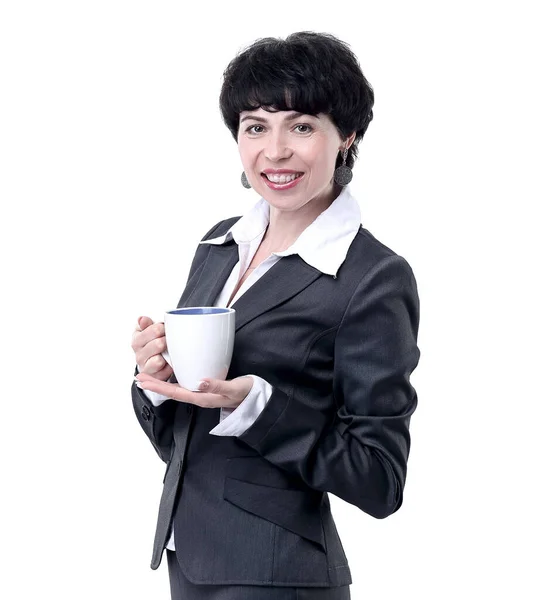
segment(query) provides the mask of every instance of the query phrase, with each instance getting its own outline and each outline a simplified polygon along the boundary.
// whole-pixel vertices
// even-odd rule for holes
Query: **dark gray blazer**
[[[376,518],[385,518],[401,506],[410,447],[409,422],[418,400],[409,378],[421,355],[417,345],[419,302],[415,279],[408,263],[361,226],[336,277],[323,274],[296,255],[283,257],[235,302],[236,322],[234,353],[227,379],[254,373],[271,383],[274,391],[262,414],[241,436],[215,436],[208,433],[219,421],[220,409],[209,409],[170,400],[155,408],[134,383],[131,395],[137,419],[161,458],[167,465],[150,568],[158,569],[173,516],[176,553],[185,574],[193,583],[333,587],[352,583],[350,569],[330,511],[328,491]],[[177,306],[212,306],[238,259],[238,246],[232,239],[221,245],[199,244],[190,269],[188,282]],[[240,217],[220,221],[202,239],[223,235]]]

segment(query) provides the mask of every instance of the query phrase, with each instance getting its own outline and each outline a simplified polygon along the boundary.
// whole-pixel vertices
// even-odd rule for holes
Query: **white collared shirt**
[[[230,306],[237,300],[282,257],[297,254],[306,262],[323,273],[335,277],[346,257],[349,249],[360,228],[361,216],[359,205],[346,186],[328,208],[324,211],[304,230],[290,247],[281,252],[274,252],[256,267],[244,282],[232,300]],[[232,239],[238,244],[239,258],[213,306],[218,307],[227,307],[230,297],[238,282],[249,266],[261,242],[269,223],[270,206],[264,198],[260,198],[253,208],[243,215],[224,235],[199,242],[202,244],[213,244],[220,245]],[[219,424],[208,433],[213,435],[226,436],[239,436],[250,427],[258,417],[272,394],[273,388],[269,383],[259,376],[251,375],[254,381],[252,389],[239,406],[235,408],[221,408]],[[152,403],[157,406],[169,398],[163,395],[143,390]],[[172,533],[166,547],[174,551],[174,537]]]

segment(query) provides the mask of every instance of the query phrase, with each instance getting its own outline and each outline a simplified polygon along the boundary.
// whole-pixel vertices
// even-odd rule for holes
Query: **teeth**
[[[285,184],[291,181],[292,181],[298,177],[298,174],[284,175],[286,174],[278,175],[270,174],[266,174],[266,178],[267,177],[269,181],[279,184]]]

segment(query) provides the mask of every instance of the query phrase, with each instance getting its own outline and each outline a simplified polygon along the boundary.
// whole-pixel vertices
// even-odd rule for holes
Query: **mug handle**
[[[171,382],[173,383],[177,383],[176,375],[174,373],[174,369],[172,363],[172,361],[168,352],[169,351],[165,351],[161,353],[161,354],[166,361],[171,367],[173,369],[173,373],[171,377],[172,379],[174,376],[174,381]]]
[[[163,351],[161,354],[167,363],[172,367],[172,361],[168,352],[169,351]]]

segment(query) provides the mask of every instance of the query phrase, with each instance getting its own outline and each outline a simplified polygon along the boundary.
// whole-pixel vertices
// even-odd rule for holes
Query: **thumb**
[[[205,379],[200,380],[198,386],[198,391],[204,391],[212,393],[228,395],[234,391],[232,386],[232,382],[224,380],[208,378],[203,378]]]
[[[146,329],[148,327],[153,324],[153,320],[146,316],[142,316],[137,319],[138,327],[142,330]]]
[[[239,393],[244,389],[248,394],[248,384],[252,387],[254,380],[249,376],[242,376],[229,380],[225,380],[206,378],[202,379],[199,383],[198,388],[199,391],[206,391],[211,393],[222,394],[228,396]]]
[[[217,390],[219,381],[211,379],[204,379],[200,381],[199,380],[198,389],[201,391],[208,391],[212,392],[221,393],[221,390]]]

